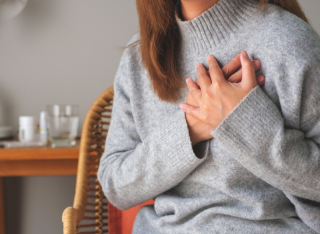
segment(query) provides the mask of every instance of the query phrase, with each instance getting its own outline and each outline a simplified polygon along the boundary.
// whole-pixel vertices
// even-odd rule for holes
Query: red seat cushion
[[[152,199],[148,201],[139,205],[128,210],[124,211],[119,210],[110,203],[108,203],[108,212],[109,232],[111,234],[131,234],[135,218],[140,208],[145,205],[154,204],[154,199],[153,201]]]

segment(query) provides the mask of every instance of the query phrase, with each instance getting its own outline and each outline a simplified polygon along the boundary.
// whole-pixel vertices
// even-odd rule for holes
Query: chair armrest
[[[62,216],[63,228],[63,234],[76,234],[76,230],[77,222],[76,224],[77,219],[77,215],[78,211],[75,209],[71,207],[69,207],[65,209]]]

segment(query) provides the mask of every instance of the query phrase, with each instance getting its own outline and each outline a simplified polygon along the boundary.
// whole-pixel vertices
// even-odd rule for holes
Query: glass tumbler
[[[78,130],[79,119],[78,112],[79,114],[79,109],[77,105],[60,105],[54,104],[56,105],[47,105],[48,118],[49,122],[49,138],[51,142],[51,147],[73,147],[76,143],[76,138]]]

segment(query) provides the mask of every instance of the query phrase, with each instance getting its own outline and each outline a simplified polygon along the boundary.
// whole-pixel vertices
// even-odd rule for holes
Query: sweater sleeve
[[[211,131],[211,135],[242,165],[258,177],[275,187],[283,191],[295,206],[298,214],[302,219],[307,210],[318,210],[311,219],[303,220],[312,226],[319,225],[315,229],[320,231],[320,212],[319,208],[320,200],[320,97],[319,88],[320,84],[320,56],[309,53],[311,58],[305,63],[299,63],[299,69],[289,75],[280,78],[275,88],[279,92],[278,96],[287,98],[281,102],[280,109],[269,97],[259,85],[252,89],[248,94],[220,124],[217,128]],[[280,110],[281,108],[285,112],[284,116]],[[293,123],[298,123],[295,128]]]
[[[158,128],[142,140],[136,128],[131,99],[130,99],[132,87],[130,89],[130,72],[126,72],[130,67],[128,60],[124,55],[122,59],[114,81],[114,95],[112,115],[105,146],[105,151],[101,159],[98,171],[98,179],[108,200],[119,209],[123,210],[128,209],[155,197],[176,185],[180,182],[196,168],[205,158],[197,157],[197,154],[205,155],[208,150],[208,142],[201,142],[194,150],[192,147],[184,112],[178,108],[174,115],[166,116]]]
[[[218,141],[244,166],[258,176],[270,184],[282,190],[303,198],[309,199],[320,202],[320,151],[319,147],[320,141],[320,107],[315,103],[303,103],[310,108],[301,113],[301,115],[309,115],[309,118],[302,124],[304,131],[300,129],[287,128],[280,111],[262,90],[259,86],[256,86],[237,106],[217,128],[211,132],[214,138]],[[314,100],[320,103],[320,95],[316,93],[310,93],[307,95],[315,95],[319,97]],[[310,112],[314,112],[310,117]]]

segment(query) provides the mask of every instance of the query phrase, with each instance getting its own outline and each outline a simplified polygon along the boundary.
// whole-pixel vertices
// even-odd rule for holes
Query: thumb
[[[242,79],[241,84],[252,86],[256,86],[257,84],[255,73],[255,68],[253,63],[249,57],[246,51],[243,51],[240,57],[242,69]]]

